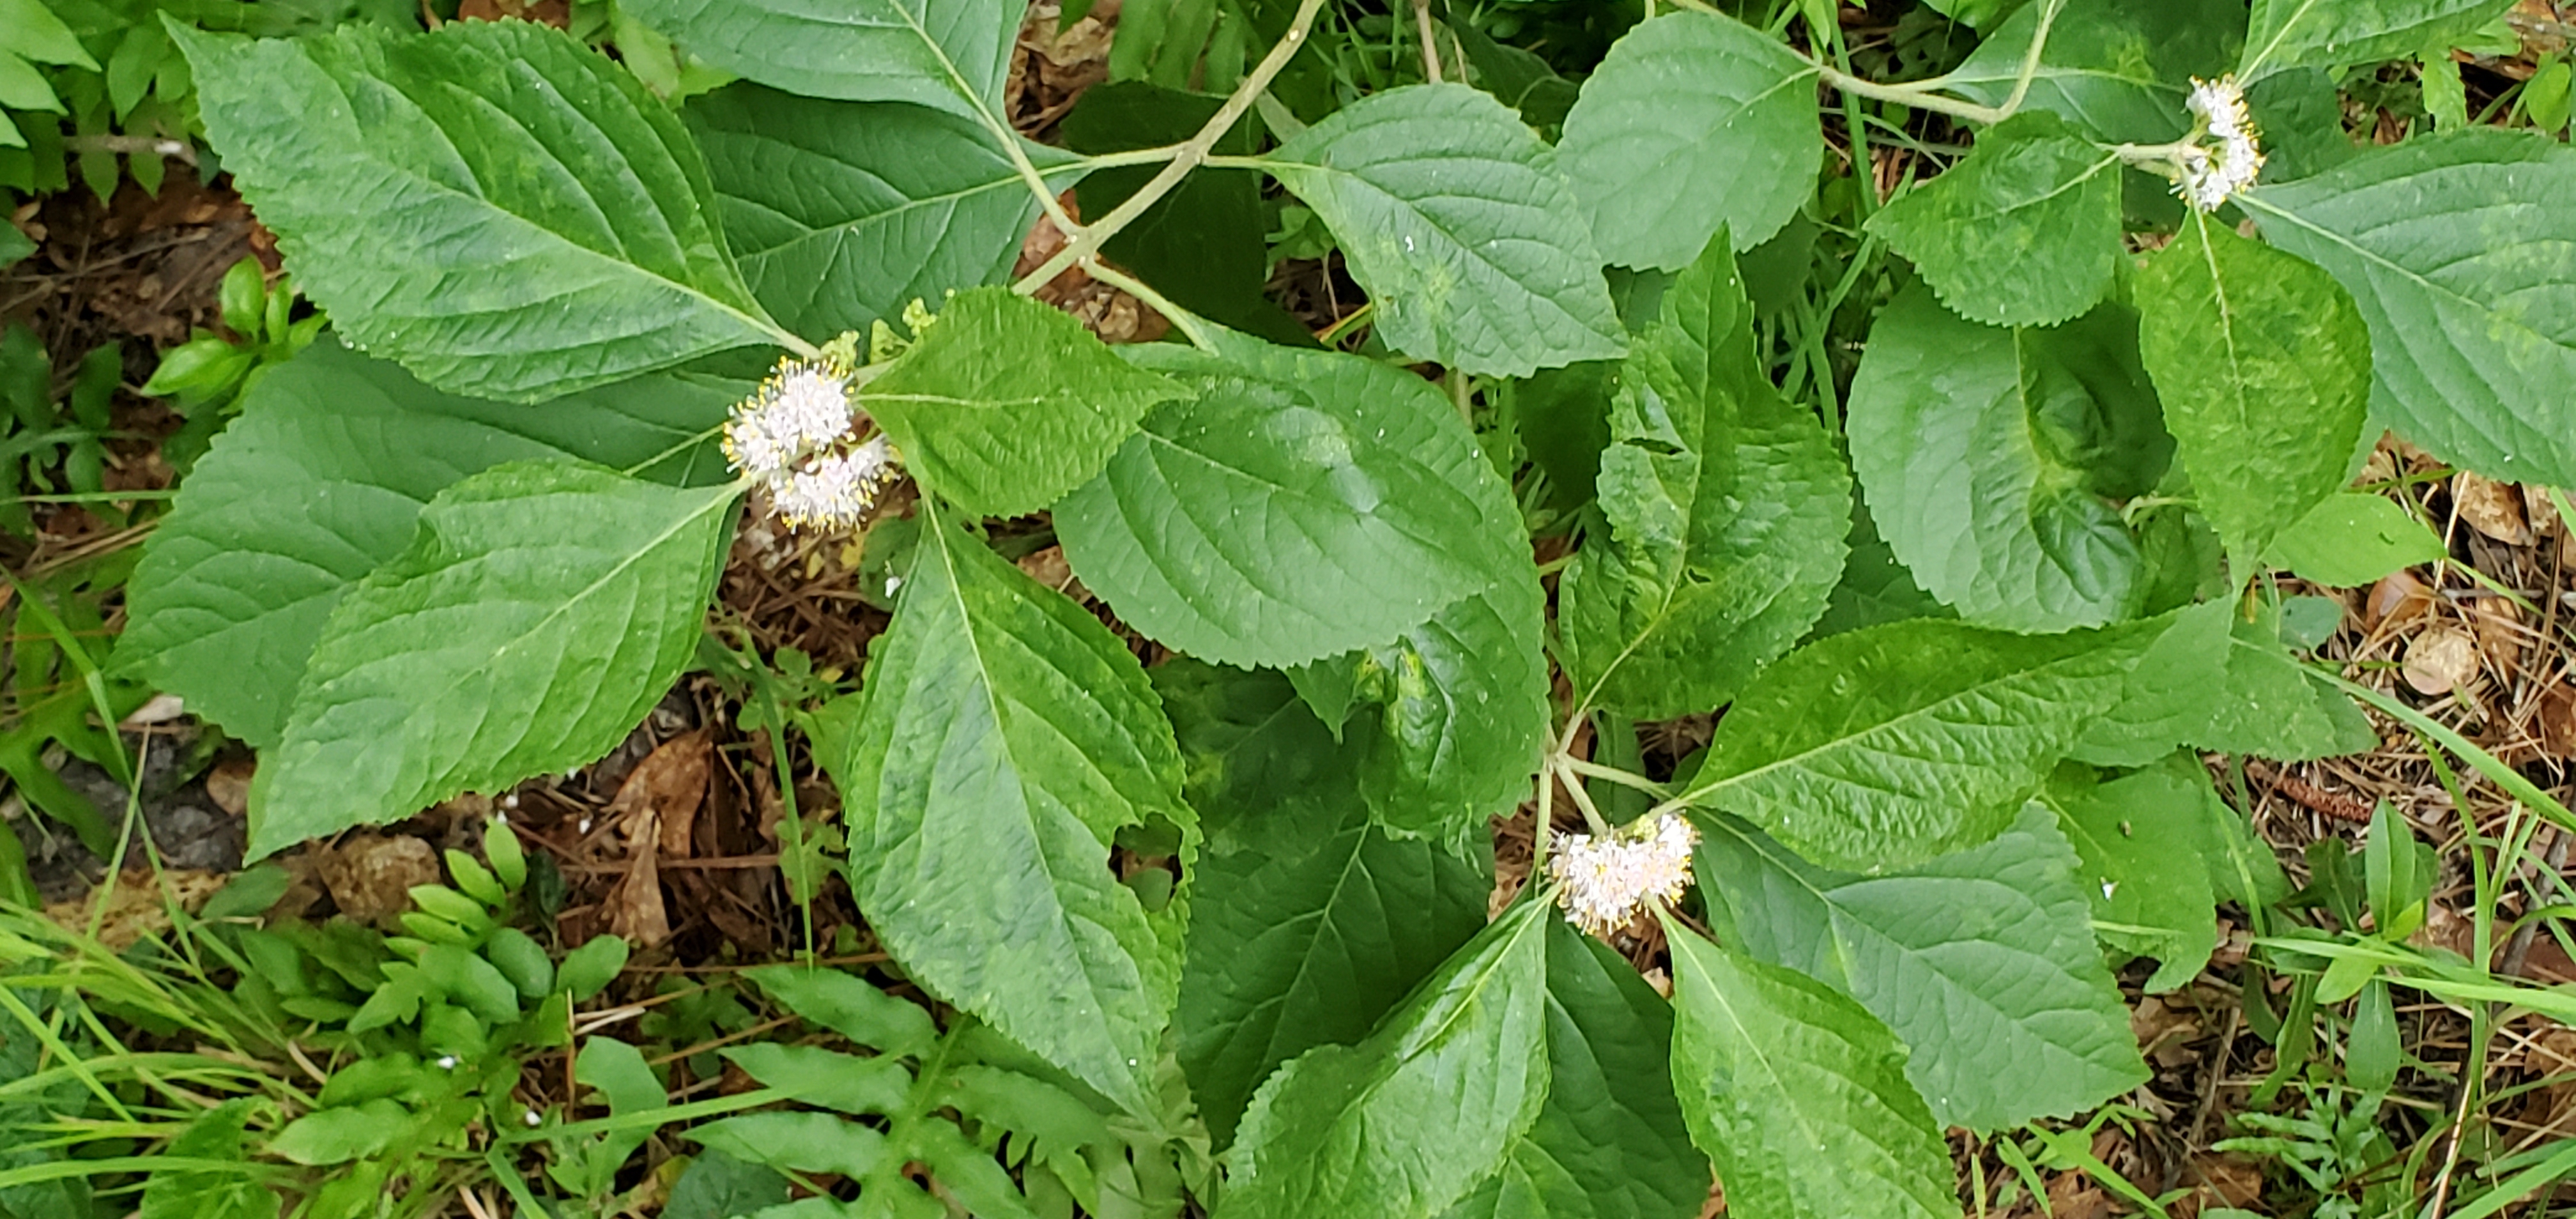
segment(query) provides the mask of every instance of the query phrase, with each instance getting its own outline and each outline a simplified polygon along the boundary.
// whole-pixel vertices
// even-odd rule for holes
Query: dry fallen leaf
[[[2193,1216],[2213,1207],[2250,1209],[2260,1202],[2264,1183],[2261,1167],[2252,1161],[2232,1155],[2203,1152],[2192,1156],[2184,1178],[2194,1191],[2172,1209],[2176,1216]]]
[[[2499,597],[2487,597],[2471,602],[2469,608],[2470,624],[2480,649],[2487,660],[2499,673],[2509,673],[2519,663],[2526,641],[2522,626],[2522,612],[2509,601]]]
[[[2052,1177],[2047,1188],[2047,1214],[2057,1219],[2108,1219],[2115,1214],[2111,1198],[2082,1173],[2066,1172]]]
[[[98,930],[98,940],[114,951],[123,952],[148,934],[158,934],[172,927],[167,901],[174,898],[183,909],[193,912],[226,883],[227,877],[209,871],[190,869],[163,869],[157,876],[151,871],[120,872],[106,899],[105,913]],[[46,906],[45,913],[52,922],[74,932],[87,932],[99,891],[95,889],[79,898]]]
[[[2455,628],[2444,626],[2428,630],[2409,645],[2404,661],[2403,672],[2407,684],[2421,694],[2436,696],[2451,692],[2474,674],[2478,664],[2476,644],[2472,636]]]
[[[1088,603],[1092,597],[1077,581],[1060,546],[1052,546],[1023,557],[1016,562],[1022,571],[1040,584],[1063,593],[1079,603]]]
[[[2365,607],[2365,625],[2373,629],[2384,623],[2401,623],[2420,615],[2431,607],[2433,600],[2430,590],[2409,571],[2401,569],[2381,579],[2372,589]]]
[[[184,701],[178,696],[164,693],[155,695],[120,722],[120,727],[130,729],[167,723],[186,714]]]
[[[569,19],[569,0],[539,0],[535,3],[523,3],[519,0],[462,0],[458,14],[459,19],[493,21],[508,19],[526,20],[565,29]]]
[[[2576,685],[2563,682],[2540,695],[2534,710],[2534,734],[2545,751],[2560,758],[2576,758]]]
[[[2475,928],[2473,922],[2443,901],[2437,900],[2427,903],[2427,921],[2408,937],[2408,942],[2418,947],[2443,948],[2464,958],[2475,952]]]
[[[248,792],[256,767],[256,757],[244,756],[226,760],[209,770],[203,782],[209,797],[226,813],[233,816],[243,816],[246,809]]]
[[[655,948],[669,940],[671,932],[658,874],[656,817],[648,810],[632,828],[632,855],[627,872],[610,898],[610,930],[638,948]]]
[[[711,775],[712,749],[710,735],[703,729],[676,736],[652,750],[629,774],[610,803],[612,813],[631,819],[647,815],[658,817],[659,832],[656,841],[660,854],[679,860],[693,857],[692,838],[699,806],[703,803]]]
[[[398,916],[412,907],[411,887],[442,882],[439,856],[427,841],[405,835],[358,834],[332,846],[317,846],[316,870],[340,911],[355,920],[391,927]]]
[[[2523,496],[2517,488],[2468,471],[2462,471],[2454,476],[2452,490],[2455,509],[2460,517],[2489,538],[2511,545],[2529,545],[2534,537],[2524,514]]]
[[[2520,488],[2526,517],[2534,532],[2542,537],[2555,536],[2565,531],[2565,523],[2558,513],[2546,487],[2524,483]]]
[[[2170,1006],[2159,996],[2146,996],[2133,1009],[2131,1027],[2142,1053],[2156,1061],[2160,1066],[2179,1067],[2197,1059],[2197,1055],[2190,1051],[2185,1043],[2199,1036],[2202,1030],[2197,1012],[2186,1006]]]
[[[2543,1074],[2552,1074],[2576,1071],[2576,1030],[2553,1024],[2544,1028],[2528,1042],[2519,1057],[2519,1066],[2523,1069]]]

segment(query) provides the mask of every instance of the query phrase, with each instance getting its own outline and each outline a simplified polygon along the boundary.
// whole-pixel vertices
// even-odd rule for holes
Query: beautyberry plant
[[[516,21],[261,41],[177,28],[211,143],[336,331],[258,382],[156,532],[134,583],[122,661],[263,752],[249,807],[254,854],[594,760],[690,666],[738,514],[824,531],[864,528],[893,479],[914,481],[917,533],[858,687],[803,720],[844,801],[848,883],[876,935],[920,985],[1128,1114],[1162,1112],[1157,1070],[1173,1056],[1226,1167],[1218,1216],[1695,1215],[1714,1172],[1739,1215],[1957,1215],[1945,1128],[1990,1132],[2097,1107],[2148,1079],[2108,962],[2150,956],[2168,990],[2208,961],[2213,902],[2278,899],[2279,870],[2212,789],[2196,751],[2313,759],[2374,743],[2345,687],[2299,660],[2271,572],[2348,586],[2440,552],[2393,504],[2346,490],[2384,428],[2457,467],[2531,484],[2576,485],[2576,154],[2539,135],[2465,126],[2363,150],[2343,135],[2331,72],[2454,45],[2506,0],[2054,0],[1946,6],[1985,31],[1954,71],[1906,84],[1856,74],[1830,4],[1648,4],[1575,87],[1420,9],[1426,83],[1338,86],[1310,39],[1326,0],[1254,7],[1271,48],[1203,64],[1222,96],[1103,87],[1179,137],[1127,142],[1079,110],[1064,150],[1023,139],[1003,109],[1021,7],[1006,0],[633,0],[620,10],[738,82],[675,105],[567,34]],[[1369,300],[1365,355],[1319,347],[1267,302],[1224,297],[1146,234],[1259,210],[1264,179],[1311,217]],[[995,553],[982,523],[1044,511],[1080,584],[1175,657],[1150,668],[1093,613]],[[1112,348],[1030,295],[1075,267],[1159,311],[1176,341]],[[1530,891],[1490,918],[1491,822],[1536,803]],[[1648,774],[1636,724],[1723,711],[1705,750]],[[1178,882],[1166,893],[1113,874],[1112,848],[1150,838]],[[1922,123],[1947,124],[1966,154],[1923,182],[1878,169],[1920,163]],[[1611,947],[1666,940],[1669,999]],[[1024,233],[1044,215],[1062,247],[1005,285]],[[1119,185],[1078,221],[1063,196]]]

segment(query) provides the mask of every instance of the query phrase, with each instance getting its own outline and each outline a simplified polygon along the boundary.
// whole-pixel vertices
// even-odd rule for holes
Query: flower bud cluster
[[[2196,79],[2185,103],[2197,119],[2198,138],[2186,141],[2178,150],[2181,173],[2175,193],[2202,212],[2214,211],[2235,194],[2253,185],[2266,159],[2258,143],[2259,134],[2247,108],[2241,88],[2230,76],[2211,81]]]
[[[762,482],[777,514],[791,528],[855,527],[898,472],[891,445],[882,434],[861,442],[856,433],[864,418],[857,409],[851,370],[845,362],[829,356],[810,360],[783,359],[771,377],[734,409],[723,431],[723,449],[736,471]]]
[[[1575,925],[1603,939],[1626,927],[1651,899],[1677,902],[1691,882],[1691,858],[1699,832],[1684,816],[1669,813],[1639,821],[1602,835],[1562,834],[1545,868],[1555,887],[1556,901]]]

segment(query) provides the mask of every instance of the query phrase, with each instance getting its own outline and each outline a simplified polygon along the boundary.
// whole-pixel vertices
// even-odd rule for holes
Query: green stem
[[[1209,157],[1215,143],[1227,133],[1304,44],[1306,35],[1325,0],[1302,0],[1287,32],[1192,139],[1178,147],[1169,163],[1132,196],[1092,224],[1066,229],[1067,244],[1045,263],[1013,285],[1015,291],[1027,296],[1065,270],[1096,255],[1103,243],[1130,224]]]
[[[1815,64],[1823,81],[1847,93],[1947,115],[1989,125],[2000,122],[2019,111],[2034,81],[2055,19],[2065,0],[2046,0],[2011,92],[2001,106],[1990,107],[1942,95],[1935,91],[1947,83],[1947,75],[1898,85],[1867,81],[1837,67],[1819,62]]]
[[[1373,315],[1374,305],[1372,301],[1362,303],[1351,313],[1335,322],[1317,337],[1318,344],[1327,348],[1334,348],[1352,330],[1363,324]]]
[[[1659,797],[1669,796],[1670,792],[1665,785],[1629,771],[1567,756],[1561,756],[1555,760],[1559,766],[1581,776],[1600,779],[1632,788]]]
[[[2000,110],[2007,116],[2016,112],[2023,103],[2034,80],[2054,21],[2064,5],[2065,0],[2046,0],[2039,17],[2032,40],[2016,78],[2015,85]]]
[[[1565,779],[1564,785],[1592,832],[1597,835],[1608,836],[1614,831],[1599,812],[1579,777],[1573,774],[1561,764],[1573,760],[1560,754],[1553,760],[1552,772]]]
[[[1886,101],[1916,109],[1946,114],[1983,124],[1994,124],[2009,116],[2010,111],[1999,107],[1990,107],[1941,95],[1919,84],[1885,84],[1869,81],[1842,71],[1831,65],[1817,63],[1816,68],[1824,82],[1845,92],[1875,100]]]
[[[1091,155],[1085,158],[1084,164],[1087,169],[1111,168],[1166,163],[1180,155],[1183,144],[1170,144],[1155,147]]]
[[[1096,259],[1086,259],[1081,265],[1086,273],[1096,279],[1125,291],[1156,310],[1182,332],[1194,346],[1206,351],[1214,351],[1213,340],[1202,319],[1182,308],[1145,283]]]
[[[819,347],[790,331],[771,323],[763,322],[777,344],[803,359],[812,360],[821,358],[822,352]]]

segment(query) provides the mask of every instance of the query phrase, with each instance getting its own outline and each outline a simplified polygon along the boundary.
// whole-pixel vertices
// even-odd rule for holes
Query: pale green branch
[[[1167,165],[1125,202],[1090,224],[1064,228],[1068,243],[1046,262],[1013,285],[1023,295],[1033,293],[1064,270],[1096,255],[1103,243],[1130,224],[1206,160],[1217,141],[1229,131],[1301,47],[1325,0],[1302,0],[1287,32],[1192,139],[1178,147]]]

